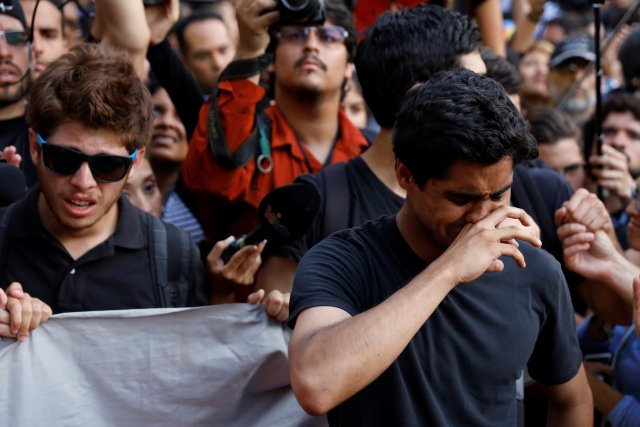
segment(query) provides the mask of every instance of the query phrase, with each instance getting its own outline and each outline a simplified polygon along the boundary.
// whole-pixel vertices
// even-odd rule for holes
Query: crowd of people
[[[22,172],[24,191],[0,209],[0,336],[23,341],[52,315],[65,312],[248,303],[264,305],[269,315],[293,328],[289,351],[292,387],[301,406],[311,414],[328,414],[329,425],[534,425],[588,426],[601,421],[620,427],[640,425],[640,57],[639,5],[615,0],[602,6],[602,29],[595,29],[592,3],[578,0],[481,0],[473,2],[357,1],[326,0],[302,16],[278,0],[153,1],[109,0],[0,0],[0,160]],[[301,237],[282,238],[283,233],[238,244],[237,238],[268,223],[290,234],[281,211],[261,203],[272,191],[294,183],[310,187],[319,194],[319,207]]]

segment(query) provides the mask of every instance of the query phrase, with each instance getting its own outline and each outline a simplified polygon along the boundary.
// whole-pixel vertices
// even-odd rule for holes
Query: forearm
[[[96,20],[91,33],[103,43],[113,48],[125,50],[128,54],[138,73],[142,77],[144,73],[144,65],[146,54],[150,39],[150,32],[147,25],[142,2],[127,0],[96,0]]]
[[[447,271],[436,271],[427,269],[407,285],[379,305],[361,314],[307,334],[295,329],[289,349],[291,363],[292,385],[303,408],[312,414],[322,414],[344,401],[372,382],[387,369],[406,347],[416,333],[454,286]],[[322,317],[324,313],[311,313]],[[307,313],[301,312],[300,317]]]
[[[162,87],[166,89],[184,125],[187,132],[187,139],[190,140],[198,123],[199,112],[204,100],[203,95],[189,70],[184,65],[174,50],[170,46],[168,41],[165,40],[160,43],[150,47],[147,56],[152,70]]]
[[[499,0],[486,0],[475,8],[475,16],[482,38],[483,44],[487,46],[498,55],[506,57],[506,49],[505,42],[502,30],[503,24],[502,12]]]
[[[290,293],[292,289],[297,263],[288,259],[276,256],[268,256],[265,261],[256,274],[256,289],[264,289],[266,293],[273,290],[277,290],[283,293]]]
[[[603,381],[591,373],[587,373],[587,376],[591,390],[592,390],[594,406],[596,410],[605,416],[609,414],[609,413],[622,398],[624,396],[620,392]]]
[[[616,257],[616,261],[613,267],[608,272],[605,282],[614,292],[624,299],[624,300],[629,306],[633,306],[633,291],[632,286],[634,277],[640,275],[640,268],[635,265],[621,255]]]

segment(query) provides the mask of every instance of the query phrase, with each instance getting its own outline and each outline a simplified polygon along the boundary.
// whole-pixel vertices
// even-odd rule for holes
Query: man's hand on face
[[[16,338],[22,342],[28,337],[30,331],[47,321],[52,314],[51,308],[40,300],[32,297],[27,293],[23,292],[21,285],[15,281],[7,288],[6,293],[0,288],[0,337],[9,337]]]
[[[504,264],[499,258],[503,256],[511,256],[522,269],[526,266],[524,257],[519,248],[518,240],[525,241],[536,247],[541,246],[537,228],[532,218],[521,209],[508,206],[501,206],[493,211],[483,219],[473,224],[469,224],[465,226],[455,240],[438,260],[449,264],[455,269],[456,283],[467,283],[475,279],[485,272],[498,272],[504,270]]]

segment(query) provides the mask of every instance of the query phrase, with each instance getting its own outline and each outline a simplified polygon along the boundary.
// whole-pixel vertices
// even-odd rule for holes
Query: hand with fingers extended
[[[277,0],[237,0],[235,5],[239,34],[239,43],[236,55],[236,59],[241,59],[254,58],[264,53],[269,43],[270,39],[268,31],[269,26],[275,24],[280,18],[280,13],[276,10],[277,4]]]
[[[267,293],[262,289],[260,289],[248,296],[247,302],[251,304],[261,304],[265,305],[268,315],[281,322],[285,322],[288,318],[289,312],[289,307],[290,293],[283,293],[277,290],[274,290]]]
[[[442,264],[448,268],[453,268],[455,283],[466,283],[474,280],[485,272],[498,272],[504,270],[504,263],[499,259],[503,256],[508,256],[514,259],[520,268],[527,266],[517,240],[525,241],[536,247],[541,247],[541,242],[537,235],[533,220],[523,209],[507,206],[501,206],[493,211],[483,219],[473,224],[467,224],[448,248],[432,265]]]
[[[629,160],[626,154],[608,145],[602,145],[602,155],[594,155],[590,157],[589,162],[591,166],[591,173],[595,177],[596,183],[599,187],[608,191],[610,195],[616,196],[626,204],[630,199],[632,195],[632,190],[636,185],[629,168]]]
[[[25,341],[31,331],[48,320],[52,313],[51,308],[40,300],[32,297],[27,293],[23,292],[22,287],[19,283],[14,282],[7,288],[6,293],[0,288],[0,337],[9,337],[16,338],[20,341]]]
[[[238,285],[243,286],[252,285],[254,282],[254,276],[261,264],[261,254],[266,244],[266,240],[257,245],[249,245],[244,247],[234,254],[226,264],[222,261],[221,256],[225,249],[234,241],[234,237],[230,236],[226,240],[217,242],[207,257],[207,268],[211,282],[212,290],[217,287],[226,288],[234,288]]]
[[[20,166],[22,159],[21,155],[17,153],[17,147],[11,145],[4,148],[0,154],[0,159],[4,160],[9,164],[18,167]]]

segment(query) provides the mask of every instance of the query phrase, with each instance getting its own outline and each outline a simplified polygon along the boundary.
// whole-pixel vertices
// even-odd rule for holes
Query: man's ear
[[[396,159],[395,167],[396,175],[398,181],[400,185],[404,190],[408,190],[414,183],[414,179],[412,174],[408,168],[398,159]]]
[[[37,133],[31,128],[29,128],[28,132],[29,144],[29,148],[32,161],[33,164],[37,166],[38,162],[40,153],[39,144],[37,138]]]

